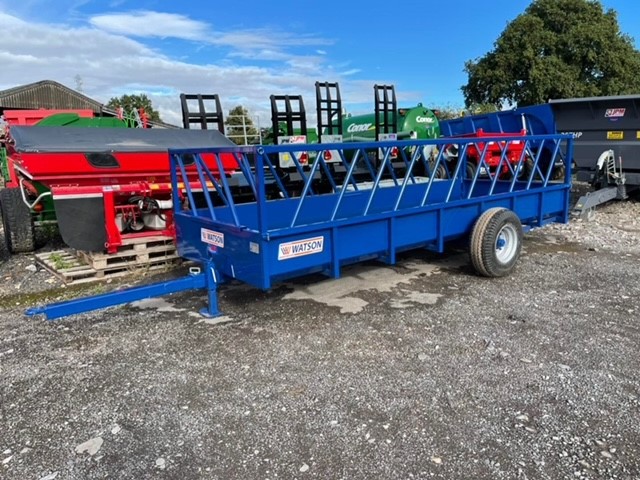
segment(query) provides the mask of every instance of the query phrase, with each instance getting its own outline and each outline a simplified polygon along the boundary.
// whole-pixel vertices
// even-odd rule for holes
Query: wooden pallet
[[[168,261],[173,260],[178,258],[175,246],[171,237],[150,237],[144,238],[125,240],[116,253],[111,254],[79,251],[78,255],[84,260],[86,264],[97,270],[108,270],[127,266],[146,265],[164,260]]]
[[[68,249],[36,254],[36,259],[39,264],[62,280],[66,284],[79,284],[99,281],[152,271],[165,270],[175,265],[179,260],[171,237],[150,237],[152,238],[129,240],[116,254],[111,254],[84,252]]]

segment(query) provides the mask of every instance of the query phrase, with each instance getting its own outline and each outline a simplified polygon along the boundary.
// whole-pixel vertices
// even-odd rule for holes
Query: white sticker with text
[[[290,242],[280,244],[278,251],[278,260],[284,260],[323,252],[324,237],[320,236],[317,237]]]
[[[224,249],[224,234],[219,232],[214,231],[203,228],[201,228],[201,241],[205,243],[219,247]]]

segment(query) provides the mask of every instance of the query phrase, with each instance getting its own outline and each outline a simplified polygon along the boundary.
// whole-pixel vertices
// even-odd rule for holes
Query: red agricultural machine
[[[172,199],[168,148],[196,148],[234,146],[232,142],[216,130],[147,129],[123,128],[12,127],[7,145],[11,168],[16,174],[16,186],[2,191],[2,206],[5,234],[9,240],[33,234],[33,220],[31,211],[45,198],[50,196],[53,201],[60,234],[67,245],[78,250],[115,252],[125,239],[161,235],[173,235],[172,207],[174,201],[183,202],[184,198]],[[238,167],[232,155],[223,155],[217,158],[204,159],[214,178],[222,171],[231,176]],[[198,179],[202,172],[192,165],[187,165],[185,173],[189,181]],[[43,193],[36,185],[44,185],[49,189]]]
[[[456,135],[451,137],[468,139],[477,138],[478,142],[466,144],[466,170],[468,178],[473,178],[479,168],[481,175],[497,175],[503,178],[510,178],[515,172],[518,177],[526,174],[531,168],[532,159],[525,151],[525,142],[511,139],[510,141],[484,141],[480,139],[489,137],[493,138],[508,137],[512,138],[516,135],[526,136],[526,130],[522,130],[518,133],[487,133],[481,128],[474,132]],[[449,160],[449,169],[453,170],[460,155],[457,145],[453,144],[446,147],[445,154]],[[444,173],[440,173],[440,178],[445,177]]]

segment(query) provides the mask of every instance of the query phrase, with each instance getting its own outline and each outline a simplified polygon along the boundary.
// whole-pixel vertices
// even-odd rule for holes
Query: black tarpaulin
[[[10,128],[10,134],[16,151],[26,153],[41,152],[45,153],[76,152],[149,152],[167,151],[172,148],[191,148],[232,147],[236,145],[216,130],[156,129],[57,127],[16,127]]]

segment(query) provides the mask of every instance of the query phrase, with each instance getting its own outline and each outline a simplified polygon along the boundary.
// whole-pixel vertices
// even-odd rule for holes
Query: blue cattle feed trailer
[[[572,157],[573,137],[568,135],[540,135],[474,139],[449,139],[330,144],[200,148],[170,150],[177,246],[180,255],[201,265],[185,278],[29,309],[27,315],[44,314],[51,319],[183,290],[206,289],[209,302],[204,315],[218,316],[217,287],[225,281],[235,279],[265,290],[278,282],[318,272],[337,279],[343,266],[372,259],[395,265],[397,253],[413,249],[427,249],[443,253],[446,242],[468,237],[471,262],[480,275],[497,278],[511,273],[520,254],[523,231],[553,222],[568,222],[571,170],[568,161],[563,179],[552,179],[552,165]],[[444,175],[431,175],[447,164],[444,152],[453,141],[457,145],[459,159],[454,170]],[[489,146],[497,142],[502,152],[501,166],[491,175],[485,159]],[[525,142],[518,165],[506,159],[510,142]],[[466,152],[472,144],[481,154],[479,164],[465,167]],[[237,170],[221,175],[224,160],[232,155],[237,162]],[[554,155],[551,164],[540,161],[543,150]],[[197,170],[198,181],[189,183],[186,175]],[[279,166],[283,156],[293,165],[287,170]],[[534,168],[520,168],[528,159]],[[209,168],[213,157],[219,169]],[[315,158],[309,166],[301,158]]]

